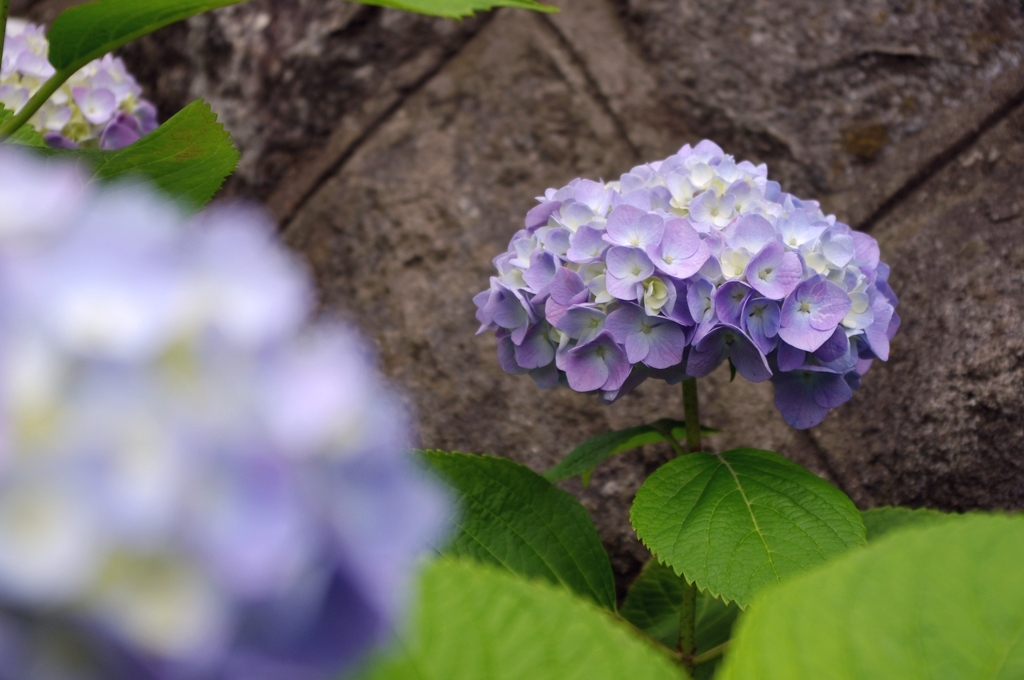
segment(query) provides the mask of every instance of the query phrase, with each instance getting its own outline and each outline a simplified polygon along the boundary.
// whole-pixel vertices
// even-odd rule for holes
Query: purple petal
[[[898,313],[894,310],[892,314],[892,318],[889,324],[886,335],[890,342],[897,332],[901,324],[901,319]]]
[[[697,325],[690,311],[688,297],[689,291],[689,287],[686,282],[670,279],[668,283],[670,283],[676,287],[677,302],[669,312],[665,315],[669,318],[683,326],[690,327]],[[681,303],[682,299],[686,301],[686,305]]]
[[[568,306],[585,302],[587,298],[580,299],[581,295],[588,292],[586,287],[578,273],[564,267],[558,269],[551,281],[549,290],[551,298],[561,305]]]
[[[570,246],[566,254],[567,260],[577,263],[588,263],[599,258],[609,246],[608,242],[603,239],[603,232],[586,226],[581,226],[572,237]]]
[[[681,362],[683,351],[686,345],[686,336],[682,329],[676,324],[663,318],[650,316],[637,306],[626,305],[611,313],[608,318],[606,328],[616,342],[625,346],[628,360],[634,364],[642,362],[653,368],[667,368]]]
[[[617,299],[629,302],[635,302],[639,300],[642,294],[642,286],[638,282],[634,282],[627,280],[621,280],[609,275],[605,279],[605,286],[608,293]]]
[[[610,205],[612,193],[610,189],[606,188],[603,184],[589,180],[584,179],[576,186],[574,196],[575,200],[580,203],[585,205],[597,215],[604,215],[607,211]]]
[[[546,366],[554,361],[555,348],[548,335],[549,327],[545,322],[533,326],[527,333],[522,343],[517,346],[513,344],[515,362],[524,369],[534,369]]]
[[[822,360],[818,355],[821,350],[805,357],[804,369],[840,374],[844,374],[855,369],[859,359],[859,350],[857,344],[847,339],[844,352],[830,360]],[[834,342],[831,338],[829,342]],[[838,332],[842,332],[841,328]]]
[[[562,228],[557,228],[543,229],[537,231],[538,239],[545,250],[555,255],[561,256],[565,256],[571,244],[571,233],[568,229]]]
[[[759,382],[769,379],[772,374],[765,357],[761,352],[738,328],[727,326],[719,326],[695,344],[690,351],[686,372],[692,376],[702,377],[708,374],[727,358],[731,359],[737,370],[743,377],[752,382]]]
[[[890,349],[890,336],[889,331],[892,319],[896,317],[898,329],[898,319],[893,308],[883,296],[877,295],[872,304],[872,310],[874,314],[874,321],[865,331],[867,342],[873,354],[883,361],[887,361]]]
[[[605,239],[611,243],[622,246],[630,246],[640,248],[656,245],[661,242],[664,232],[664,220],[656,214],[650,214],[629,205],[620,205],[612,210],[607,221]]]
[[[642,331],[645,314],[641,308],[635,305],[624,305],[608,315],[605,327],[617,343],[624,345],[629,336]]]
[[[803,244],[816,239],[828,228],[828,224],[822,221],[813,219],[811,215],[805,211],[796,211],[779,219],[777,225],[779,233],[784,243],[791,247],[796,248]]]
[[[805,362],[807,353],[804,350],[798,349],[784,342],[780,342],[778,348],[777,359],[778,367],[781,372],[786,372],[795,370],[803,366]]]
[[[608,269],[606,281],[606,286],[608,293],[621,300],[633,301],[638,299],[636,285],[653,274],[656,269],[642,249],[629,247],[615,246],[609,250],[606,259]]]
[[[796,288],[803,276],[803,266],[798,255],[787,251],[781,243],[774,241],[763,248],[749,263],[745,272],[745,276],[750,285],[765,297],[774,300],[781,300]]]
[[[498,338],[498,345],[497,354],[499,366],[506,372],[515,375],[526,373],[527,369],[523,368],[516,363],[515,354],[515,346],[510,337],[506,335]]]
[[[850,310],[852,305],[849,295],[841,288],[830,281],[824,280],[819,284],[815,285],[812,291],[813,300],[810,321],[811,327],[817,330],[826,330],[830,331],[838,325]]]
[[[565,370],[570,387],[575,391],[586,392],[597,390],[615,391],[621,387],[630,373],[630,365],[623,350],[608,333],[603,333],[590,343],[580,345],[568,352],[564,362]]]
[[[559,201],[548,201],[532,208],[527,214],[525,220],[525,227],[531,231],[546,224],[553,213],[557,211],[563,204]]]
[[[739,334],[729,351],[729,357],[739,374],[751,382],[762,382],[771,378],[772,374],[765,356],[749,339]]]
[[[879,266],[880,251],[877,241],[869,235],[858,231],[854,231],[851,233],[854,243],[854,263],[867,273],[875,271]]]
[[[649,350],[643,362],[650,367],[656,369],[666,369],[681,363],[686,343],[686,337],[683,329],[674,323],[667,321],[656,324],[646,333]]]
[[[605,325],[606,315],[600,310],[584,305],[577,305],[568,309],[559,319],[555,327],[575,339],[579,340],[581,344],[585,344],[602,332]]]
[[[122,111],[107,125],[102,134],[100,144],[100,148],[104,150],[115,150],[124,148],[139,140],[142,136],[141,126],[135,118]]]
[[[772,380],[775,387],[775,404],[788,424],[798,429],[807,429],[820,423],[831,410],[818,404],[814,396],[816,376],[829,375],[805,371],[795,371],[775,376]],[[841,376],[830,376],[844,382]]]
[[[761,298],[751,297],[745,302],[742,313],[742,328],[763,353],[768,354],[778,345],[778,334],[781,318],[781,312],[777,302]]]
[[[63,135],[57,132],[49,132],[44,135],[44,139],[46,142],[48,147],[56,149],[67,149],[69,150],[78,148],[77,144]]]
[[[554,362],[540,368],[530,370],[529,374],[539,388],[544,389],[551,389],[560,385],[560,373]]]
[[[814,352],[814,356],[822,362],[830,362],[849,354],[850,343],[848,338],[842,328],[837,327],[830,338]]]
[[[541,251],[535,251],[531,256],[529,268],[523,273],[523,279],[534,293],[538,293],[551,283],[559,267],[559,261],[555,256],[550,253]]]
[[[753,292],[749,286],[739,281],[729,281],[718,288],[714,294],[714,303],[717,316],[724,324],[740,327],[743,307],[745,302]]]
[[[494,308],[493,319],[498,326],[510,330],[519,328],[529,322],[529,315],[523,301],[508,290],[500,290],[498,301]]]
[[[606,260],[608,274],[620,280],[636,283],[644,280],[654,273],[655,267],[644,251],[638,248],[615,246],[608,251]]]
[[[829,409],[836,408],[852,399],[852,389],[843,377],[844,376],[828,373],[816,373],[814,379],[811,380],[813,397],[818,406]]]
[[[686,279],[698,272],[710,256],[710,251],[699,235],[686,220],[674,219],[665,223],[663,239],[660,244],[648,247],[647,251],[657,268],[669,275],[681,279]]]
[[[484,310],[493,293],[493,290],[485,290],[474,296],[473,301],[477,308],[476,316],[477,320],[481,322],[482,326],[476,333],[479,334],[488,328],[492,322],[491,314],[485,314]]]
[[[850,298],[841,288],[820,275],[816,275],[800,284],[786,299],[782,308],[780,337],[794,347],[808,351],[815,351],[830,338],[836,327],[849,311],[852,305]]]
[[[650,193],[651,209],[655,211],[660,210],[669,213],[672,209],[671,201],[673,196],[667,187],[658,185],[651,188]]]
[[[724,155],[723,149],[709,139],[704,139],[695,146],[692,151],[692,155],[705,161],[710,163],[716,159],[721,159]]]
[[[651,190],[643,189],[638,189],[624,194],[618,199],[618,205],[626,205],[634,207],[641,210],[646,213],[652,210]]]
[[[760,251],[771,242],[777,240],[776,230],[768,220],[759,215],[751,214],[742,217],[731,225],[724,231],[727,243],[733,248],[744,248],[751,253],[756,253]]]
[[[854,240],[850,234],[839,232],[834,228],[825,233],[820,241],[823,254],[831,265],[837,268],[841,268],[846,266],[854,256]]]
[[[102,125],[107,123],[114,114],[117,107],[117,100],[113,92],[105,88],[99,88],[91,89],[83,87],[74,87],[73,92],[73,97],[84,117],[91,123],[95,125]]]
[[[643,365],[634,365],[631,369],[629,375],[622,385],[617,390],[611,391],[604,391],[599,396],[599,400],[605,404],[611,404],[619,398],[633,391],[650,376],[648,372]]]
[[[154,131],[159,127],[158,114],[156,106],[150,102],[142,100],[131,114],[139,123],[141,135],[146,135]]]
[[[567,312],[572,305],[562,305],[555,301],[554,296],[549,296],[545,302],[545,306],[544,317],[550,324],[557,327],[560,320]]]
[[[687,305],[691,316],[696,323],[700,323],[709,319],[714,313],[714,303],[713,299],[715,290],[714,285],[709,281],[705,279],[701,279],[690,285],[687,291]]]
[[[578,203],[570,202],[563,205],[555,219],[571,231],[575,231],[579,228],[592,222],[596,217],[593,212],[585,205]]]

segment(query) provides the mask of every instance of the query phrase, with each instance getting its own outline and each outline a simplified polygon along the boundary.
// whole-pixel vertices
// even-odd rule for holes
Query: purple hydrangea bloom
[[[438,538],[449,509],[444,497],[408,458],[408,418],[377,376],[367,349],[348,328],[312,319],[312,285],[305,267],[273,239],[274,228],[258,211],[232,205],[189,218],[139,185],[97,188],[74,166],[46,163],[7,149],[0,152],[0,680],[55,678],[119,680],[327,679],[354,663],[393,628],[404,602],[408,577],[421,551]],[[554,360],[550,353],[515,360],[536,365]],[[529,326],[525,346],[541,326]]]
[[[707,139],[668,158],[637,167],[611,183],[578,179],[563,188],[546,190],[505,253],[494,259],[497,271],[489,290],[474,298],[481,331],[497,332],[501,365],[509,373],[529,373],[541,386],[568,385],[577,391],[596,392],[606,401],[619,397],[651,377],[674,381],[708,374],[726,360],[751,381],[773,380],[781,413],[791,425],[803,429],[817,424],[829,411],[849,399],[874,359],[888,360],[890,340],[899,327],[896,296],[888,284],[889,268],[881,262],[877,241],[823,213],[817,202],[798,199],[768,179],[766,166],[737,161]]]
[[[83,148],[118,149],[130,145],[158,127],[155,106],[141,97],[142,90],[121,59],[107,55],[88,64],[70,78],[57,91],[29,121],[51,147],[67,149]],[[56,71],[47,59],[49,47],[44,28],[18,19],[10,19],[7,24],[0,73],[0,103],[7,109],[17,113]]]

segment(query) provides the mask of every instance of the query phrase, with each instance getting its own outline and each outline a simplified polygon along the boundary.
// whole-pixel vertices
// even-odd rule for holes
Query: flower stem
[[[685,577],[681,576],[682,592],[680,611],[679,640],[678,647],[681,657],[680,661],[691,678],[694,672],[696,651],[696,604],[697,588],[696,583],[691,585],[686,582]]]
[[[697,584],[688,584],[684,576],[680,577],[683,591],[680,604],[679,639],[678,647],[681,657],[681,662],[691,677],[695,668],[696,645],[696,612]],[[688,453],[694,453],[702,450],[696,378],[688,378],[682,382],[682,391]]]
[[[9,6],[10,0],[0,0],[0,55],[2,55],[5,42],[6,32],[6,28],[9,12]]]
[[[686,428],[687,448],[689,453],[697,452],[702,450],[697,387],[696,378],[688,378],[682,382],[683,403]]]
[[[715,659],[721,657],[729,647],[731,641],[727,641],[716,646],[698,655],[694,659],[694,666],[699,665]]]

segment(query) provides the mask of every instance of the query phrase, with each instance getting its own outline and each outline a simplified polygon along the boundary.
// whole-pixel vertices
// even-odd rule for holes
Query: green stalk
[[[697,387],[696,378],[689,378],[683,381],[682,386],[684,413],[684,418],[686,425],[687,448],[689,453],[697,452],[702,450]]]
[[[696,648],[696,632],[695,628],[697,589],[696,583],[691,585],[686,582],[685,577],[680,576],[683,589],[680,611],[679,640],[678,647],[681,657],[680,662],[692,678],[695,666]]]
[[[696,611],[697,589],[696,583],[688,584],[685,577],[681,576],[683,591],[680,609],[679,642],[678,647],[681,657],[681,662],[691,677],[694,671],[696,652]],[[688,453],[694,453],[702,450],[697,387],[696,378],[688,378],[682,382],[682,391]]]
[[[42,85],[38,91],[20,111],[9,121],[0,128],[0,142],[6,141],[25,124],[76,71],[63,70],[58,72]]]
[[[0,55],[2,55],[6,36],[6,28],[9,12],[9,6],[10,0],[0,0]]]
[[[699,665],[715,659],[721,657],[729,647],[731,641],[726,641],[698,655],[694,659],[694,666]]]

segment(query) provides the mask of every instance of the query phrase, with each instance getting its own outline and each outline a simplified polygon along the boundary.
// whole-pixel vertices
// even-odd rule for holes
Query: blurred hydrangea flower
[[[562,189],[549,189],[526,217],[525,228],[514,235],[507,251],[493,260],[499,274],[492,277],[489,289],[474,297],[481,331],[496,331],[500,365],[510,373],[529,373],[543,388],[562,384],[612,401],[652,376],[672,382],[707,375],[726,359],[750,381],[773,380],[777,406],[788,423],[803,430],[819,423],[830,410],[849,400],[874,359],[888,360],[889,342],[898,328],[897,299],[887,282],[890,269],[880,261],[877,241],[823,213],[817,202],[798,199],[767,178],[767,166],[737,161],[707,140],[663,160],[634,168],[618,181],[603,183],[578,178]]]
[[[141,89],[121,59],[107,55],[88,64],[64,83],[32,118],[29,123],[44,137],[49,145],[58,148],[99,148],[107,150],[124,148],[157,128],[157,113],[153,104],[141,98]],[[7,25],[0,72],[0,104],[10,111],[18,112],[56,71],[48,60],[48,44],[43,27],[10,18]]]
[[[330,677],[390,630],[403,599],[404,583],[420,551],[438,537],[448,509],[444,498],[407,457],[407,417],[383,387],[362,344],[345,327],[309,320],[313,293],[306,270],[273,239],[272,227],[260,214],[232,206],[187,219],[165,200],[136,185],[97,189],[73,166],[49,164],[4,150],[0,154],[0,679],[15,680],[174,678],[296,680]]]

